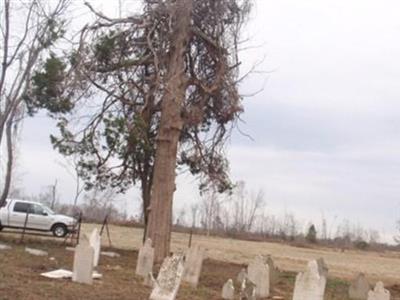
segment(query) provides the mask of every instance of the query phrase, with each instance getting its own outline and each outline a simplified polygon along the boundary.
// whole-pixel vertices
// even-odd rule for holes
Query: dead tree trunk
[[[190,24],[192,9],[192,0],[181,0],[174,3],[170,2],[172,12],[171,14],[173,22],[173,32],[171,36],[171,47],[169,55],[168,70],[165,91],[162,102],[160,126],[156,147],[155,162],[154,169],[150,211],[147,237],[151,238],[154,244],[155,250],[155,260],[158,264],[169,254],[170,248],[171,226],[173,199],[173,194],[175,190],[175,185],[177,153],[179,140],[183,124],[181,113],[186,90],[187,80],[185,73],[185,55],[190,36]]]

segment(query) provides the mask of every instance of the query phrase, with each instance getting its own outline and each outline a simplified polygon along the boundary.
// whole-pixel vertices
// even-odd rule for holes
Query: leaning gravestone
[[[241,285],[244,279],[247,278],[247,272],[245,268],[242,268],[240,272],[238,274],[236,279],[237,283]]]
[[[375,287],[373,291],[369,291],[367,300],[390,300],[390,292],[384,288],[384,286],[382,282],[377,282]]]
[[[152,291],[149,300],[175,300],[181,281],[184,269],[183,259],[183,255],[172,255],[174,256],[165,258],[162,264],[157,278],[154,283],[154,287]]]
[[[270,278],[270,289],[273,289],[273,287],[277,282],[279,278],[279,273],[280,273],[278,269],[275,265],[271,256],[269,255],[268,255],[265,260],[265,263],[269,266]]]
[[[182,281],[189,283],[192,287],[196,288],[198,284],[201,272],[203,260],[204,259],[205,249],[197,245],[193,247],[189,248],[186,254],[185,261],[185,267]]]
[[[97,267],[99,262],[101,246],[101,237],[98,232],[97,228],[95,228],[92,232],[89,240],[90,244],[94,250],[94,261],[93,263],[94,267]]]
[[[256,285],[247,278],[245,278],[242,283],[241,286],[240,296],[239,299],[242,300],[256,300]]]
[[[154,257],[154,248],[152,248],[152,243],[151,239],[147,239],[142,247],[140,248],[136,267],[136,274],[145,278],[147,278],[152,271],[153,267]]]
[[[294,292],[293,296],[293,300],[323,300],[324,296],[325,288],[327,280],[323,270],[321,273],[321,269],[317,261],[313,260],[308,263],[306,271],[303,273],[299,273],[296,277]]]
[[[227,300],[233,300],[234,298],[234,294],[235,290],[232,279],[229,279],[224,285],[222,291],[222,299]]]
[[[323,258],[320,258],[315,261],[317,261],[319,273],[324,276],[327,277],[328,273],[328,268]]]
[[[248,266],[247,275],[248,279],[256,285],[256,297],[265,298],[269,296],[270,292],[270,272],[268,264],[267,265],[265,259],[262,255],[257,255],[254,259]]]
[[[357,277],[351,284],[349,288],[349,297],[350,299],[361,300],[367,300],[368,298],[368,293],[371,289],[370,285],[365,276],[362,272]]]
[[[11,247],[5,244],[0,243],[0,250],[8,250],[13,249]]]
[[[48,252],[46,251],[41,250],[37,249],[30,248],[26,247],[25,250],[27,252],[30,254],[37,256],[48,256]]]
[[[93,280],[93,275],[94,254],[95,252],[92,246],[90,245],[88,237],[84,235],[75,249],[74,258],[73,268],[72,281],[80,283],[92,284]]]

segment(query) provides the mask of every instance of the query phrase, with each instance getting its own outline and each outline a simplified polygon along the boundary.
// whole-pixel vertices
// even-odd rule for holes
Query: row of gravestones
[[[154,250],[150,239],[148,239],[140,250],[137,263],[136,274],[144,278],[144,283],[153,287],[149,300],[174,300],[178,291],[181,281],[185,281],[194,287],[198,285],[204,257],[205,249],[195,246],[188,249],[186,255],[179,254],[166,258],[161,266],[157,279],[154,279],[153,274]],[[247,270],[243,269],[238,275],[237,280],[241,284],[240,298],[252,300],[268,297],[279,276],[279,271],[274,265],[272,258],[259,255],[249,264]],[[100,256],[101,238],[98,232],[95,228],[89,237],[84,235],[75,250],[72,281],[81,283],[92,284],[94,267],[98,266]],[[293,300],[323,300],[327,278],[328,269],[322,258],[308,263],[306,271],[297,275],[294,289]],[[374,290],[370,290],[370,286],[364,275],[360,274],[349,288],[349,299],[368,300],[390,300],[390,295],[381,282],[377,283]],[[222,299],[234,299],[235,289],[231,279],[223,286]]]
[[[245,268],[238,274],[237,281],[240,285],[240,294],[239,299],[254,300],[261,298],[266,298],[270,296],[270,293],[279,276],[279,271],[274,265],[270,256],[258,256],[248,265],[247,272]],[[323,300],[327,281],[328,269],[322,258],[318,260],[309,261],[305,272],[299,273],[296,277],[295,286],[293,296],[293,300]],[[385,289],[382,282],[378,282],[373,290],[371,290],[369,283],[362,273],[353,282],[349,289],[349,298],[357,300],[390,300],[390,292]],[[222,291],[222,298],[228,300],[234,299],[235,295],[235,287],[232,279],[229,279],[224,285]]]
[[[144,284],[153,287],[150,297],[150,300],[174,300],[180,287],[181,281],[189,283],[192,287],[196,288],[198,284],[200,276],[205,253],[205,249],[197,245],[188,249],[185,255],[181,254],[176,254],[171,257],[167,257],[163,262],[156,280],[153,276],[154,250],[152,246],[152,242],[149,238],[140,249],[139,252],[136,269],[136,274],[140,276],[144,279]]]

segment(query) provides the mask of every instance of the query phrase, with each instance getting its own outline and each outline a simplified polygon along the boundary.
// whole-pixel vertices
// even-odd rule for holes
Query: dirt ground
[[[330,275],[347,280],[354,278],[358,273],[363,272],[372,281],[376,281],[380,280],[387,284],[400,284],[400,252],[371,252],[351,250],[347,250],[343,252],[339,250],[318,248],[301,248],[278,243],[262,242],[255,242],[194,235],[193,238],[193,243],[197,243],[208,249],[208,257],[216,260],[241,264],[247,264],[256,254],[270,254],[279,268],[286,271],[297,272],[304,270],[307,261],[323,257],[328,266]],[[110,230],[113,246],[122,249],[139,249],[142,242],[142,237],[143,233],[141,229],[128,227],[110,226]],[[172,237],[172,251],[182,250],[187,247],[189,238],[188,234],[178,233],[174,233]],[[82,228],[86,232],[90,232],[95,226],[99,225],[87,224]],[[107,246],[107,239],[103,239],[103,243]]]
[[[128,299],[141,300],[148,299],[151,290],[143,285],[141,279],[134,274],[137,256],[137,251],[133,249],[140,245],[141,237],[141,230],[124,227],[111,226],[111,235],[114,248],[108,249],[119,253],[121,257],[117,258],[101,257],[98,270],[104,277],[100,280],[96,280],[93,287],[74,283],[68,280],[53,280],[41,277],[40,273],[61,268],[72,270],[73,252],[67,251],[60,241],[46,240],[30,237],[25,239],[24,243],[20,244],[16,236],[0,234],[0,242],[5,243],[12,246],[12,250],[0,251],[0,300],[27,299],[31,300],[42,299],[83,299],[88,300],[97,299]],[[193,241],[208,246],[208,257],[205,261],[200,279],[199,287],[195,290],[186,285],[182,286],[178,294],[178,300],[198,300],[202,299],[213,300],[220,299],[221,288],[227,279],[235,277],[255,253],[271,253],[277,260],[279,267],[289,267],[281,273],[272,295],[281,296],[288,300],[292,298],[295,274],[288,269],[301,267],[309,256],[323,254],[327,256],[335,252],[324,250],[296,248],[278,244],[237,241],[214,238],[195,236]],[[347,300],[348,281],[339,278],[330,272],[326,291],[325,300]],[[187,236],[183,234],[173,234],[173,249],[184,248],[187,242]],[[23,249],[27,246],[48,251],[50,257],[37,257],[26,253]],[[379,255],[375,253],[349,253],[356,257],[373,260],[379,259]],[[392,285],[388,287],[392,294],[392,299],[400,300],[400,286]],[[393,253],[388,253],[384,258],[392,261],[392,267],[395,268],[399,261]],[[84,231],[89,231],[96,225],[84,225]],[[108,244],[107,239],[103,239],[104,250]],[[273,252],[280,248],[282,253]],[[289,254],[295,256],[288,259]],[[335,267],[330,263],[329,268]],[[337,253],[343,256],[347,254]],[[49,259],[54,256],[54,260]]]

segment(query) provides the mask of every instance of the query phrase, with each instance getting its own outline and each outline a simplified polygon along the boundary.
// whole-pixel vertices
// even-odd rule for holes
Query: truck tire
[[[58,224],[53,225],[52,230],[54,236],[57,237],[65,237],[68,232],[66,225],[60,223]]]

